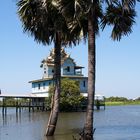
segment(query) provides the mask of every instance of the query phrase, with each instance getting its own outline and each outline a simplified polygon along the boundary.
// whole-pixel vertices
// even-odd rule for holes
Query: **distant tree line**
[[[107,98],[106,97],[106,101],[115,102],[120,102],[123,101],[121,102],[128,101],[128,99],[124,97],[115,97],[112,96]]]
[[[129,99],[125,97],[112,96],[110,97],[109,97],[105,99],[107,103],[108,102],[122,102],[135,101],[140,101],[140,97],[139,97],[135,99]]]

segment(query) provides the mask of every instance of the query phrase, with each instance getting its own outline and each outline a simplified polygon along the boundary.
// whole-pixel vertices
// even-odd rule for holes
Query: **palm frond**
[[[128,10],[135,7],[136,3],[136,0],[122,0],[122,4],[124,8]]]
[[[47,23],[50,23],[49,19],[50,19],[49,15],[46,12],[41,6],[42,3],[41,0],[21,0],[17,3],[18,9],[18,13],[23,26],[24,32],[28,32],[31,36],[33,36],[36,41],[40,43],[41,41],[44,44],[50,44],[51,42],[50,37],[52,34],[51,29],[50,31],[51,25]],[[48,24],[50,26],[46,26]],[[45,29],[45,25],[46,27]],[[49,16],[46,16],[47,15]]]
[[[78,37],[70,32],[70,30],[67,25],[67,23],[64,16],[63,16],[57,8],[58,8],[58,4],[57,6],[58,1],[56,0],[21,0],[17,3],[18,9],[18,13],[23,26],[24,32],[28,32],[31,36],[33,36],[36,41],[40,43],[46,44],[50,44],[53,41],[55,41],[55,33],[60,32],[61,32],[62,44],[67,44],[71,45],[72,43],[75,44],[78,42],[79,42],[79,37]]]
[[[134,9],[129,9],[129,11],[125,9],[124,8],[122,4],[121,6],[121,3],[116,4],[118,5],[113,5],[113,4],[109,6],[106,10],[106,12],[104,16],[101,21],[101,28],[104,29],[106,25],[110,25],[113,26],[112,32],[111,36],[113,40],[120,40],[122,36],[127,35],[129,35],[132,31],[132,27],[135,22],[135,19],[136,13]]]

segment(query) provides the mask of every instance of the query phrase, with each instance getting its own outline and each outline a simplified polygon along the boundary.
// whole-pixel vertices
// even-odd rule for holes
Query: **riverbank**
[[[127,105],[140,105],[140,101],[123,101],[125,102],[121,101],[106,101],[105,104],[107,106],[114,106]]]

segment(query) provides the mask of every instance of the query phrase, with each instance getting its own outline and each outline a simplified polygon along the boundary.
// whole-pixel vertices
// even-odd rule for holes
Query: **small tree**
[[[60,103],[60,111],[70,111],[77,110],[77,108],[81,106],[81,104],[84,99],[84,98],[81,94],[80,96],[80,91],[79,82],[77,81],[71,80],[67,78],[66,78],[62,80],[61,83],[61,88]],[[54,88],[52,84],[49,88],[49,99],[48,97],[47,101],[49,105],[48,105],[51,109],[51,99],[53,94]]]

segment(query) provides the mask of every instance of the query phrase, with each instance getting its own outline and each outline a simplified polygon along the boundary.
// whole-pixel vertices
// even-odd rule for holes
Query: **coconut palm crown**
[[[80,38],[79,38],[75,35],[70,34],[70,32],[68,28],[64,18],[58,10],[55,5],[55,1],[53,0],[21,0],[17,3],[18,9],[18,14],[22,23],[22,24],[24,31],[24,32],[28,32],[31,36],[33,36],[35,40],[39,43],[47,44],[49,45],[54,39],[55,41],[55,33],[57,32],[61,32],[62,44],[66,45],[67,44],[71,45],[72,43],[75,44],[77,43]]]
[[[129,35],[132,31],[132,27],[135,22],[136,13],[135,9],[135,5],[137,1],[138,0],[70,0],[72,1],[66,0],[58,0],[58,8],[62,13],[65,18],[66,18],[68,27],[73,31],[77,32],[82,30],[83,34],[83,36],[87,37],[88,28],[87,23],[88,25],[88,15],[90,10],[92,9],[92,12],[94,9],[94,17],[93,17],[95,25],[94,30],[95,28],[95,34],[98,35],[99,33],[100,27],[102,30],[108,25],[112,27],[111,36],[111,38],[114,40],[120,40],[122,36],[127,35]]]

